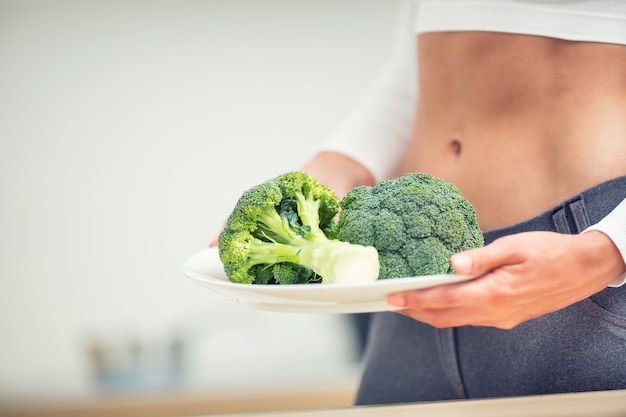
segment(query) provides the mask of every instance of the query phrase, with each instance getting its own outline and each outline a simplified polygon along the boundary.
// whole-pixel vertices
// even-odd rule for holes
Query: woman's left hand
[[[483,247],[455,254],[450,260],[457,274],[480,275],[475,279],[465,282],[393,294],[388,296],[387,303],[401,308],[398,312],[437,327],[450,327],[464,325],[479,325],[510,329],[523,322],[560,309],[579,301],[605,288],[626,269],[618,250],[609,238],[601,232],[593,231],[578,235],[567,235],[550,232],[528,232],[503,237]]]

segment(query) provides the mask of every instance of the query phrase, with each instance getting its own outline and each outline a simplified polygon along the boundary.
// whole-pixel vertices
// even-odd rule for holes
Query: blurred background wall
[[[333,380],[358,362],[353,328],[346,316],[254,312],[191,282],[180,272],[184,260],[207,246],[243,189],[276,174],[299,167],[345,118],[384,63],[391,42],[397,2],[393,0],[170,0],[0,0],[0,402],[46,398],[70,398],[100,393],[172,389],[221,390],[314,379]]]

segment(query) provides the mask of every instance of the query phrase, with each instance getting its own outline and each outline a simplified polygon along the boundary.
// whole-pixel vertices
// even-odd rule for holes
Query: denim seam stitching
[[[623,318],[604,309],[599,306],[589,299],[585,299],[578,303],[581,308],[591,316],[601,321],[621,329],[626,329],[626,318]],[[625,324],[620,324],[619,322],[623,322]]]
[[[452,369],[449,363],[447,356],[450,352],[446,345],[446,342],[443,338],[443,332],[451,329],[437,329],[436,337],[437,345],[443,370],[455,393],[458,398],[464,398],[466,395],[458,395],[460,394],[456,389],[456,380],[458,379],[461,384],[463,384],[457,362],[456,352],[451,352],[454,356],[454,361],[457,368],[456,372]],[[465,389],[463,389],[461,393],[465,394]]]

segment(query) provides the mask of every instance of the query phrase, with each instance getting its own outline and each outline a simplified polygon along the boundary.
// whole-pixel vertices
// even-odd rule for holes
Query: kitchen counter
[[[368,406],[326,409],[236,414],[230,414],[229,417],[336,417],[430,417],[558,417],[622,417],[626,416],[626,390],[580,393],[575,393],[493,399],[451,401],[384,406]]]

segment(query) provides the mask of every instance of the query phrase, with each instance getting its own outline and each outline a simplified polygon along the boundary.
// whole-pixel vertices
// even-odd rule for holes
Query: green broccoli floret
[[[464,250],[484,245],[483,235],[477,223],[475,209],[460,193],[454,185],[445,180],[421,173],[411,173],[393,180],[384,180],[372,187],[361,186],[351,190],[341,202],[341,212],[338,224],[338,238],[343,241],[361,245],[376,247],[379,253],[380,267],[379,279],[449,273],[453,272],[449,261],[452,254]]]
[[[250,284],[299,284],[317,282],[328,283],[372,281],[377,279],[379,271],[378,255],[375,248],[358,245],[338,240],[335,219],[339,206],[339,199],[334,193],[311,175],[301,172],[289,172],[252,187],[243,193],[234,207],[218,240],[219,255],[227,275],[232,282]]]

